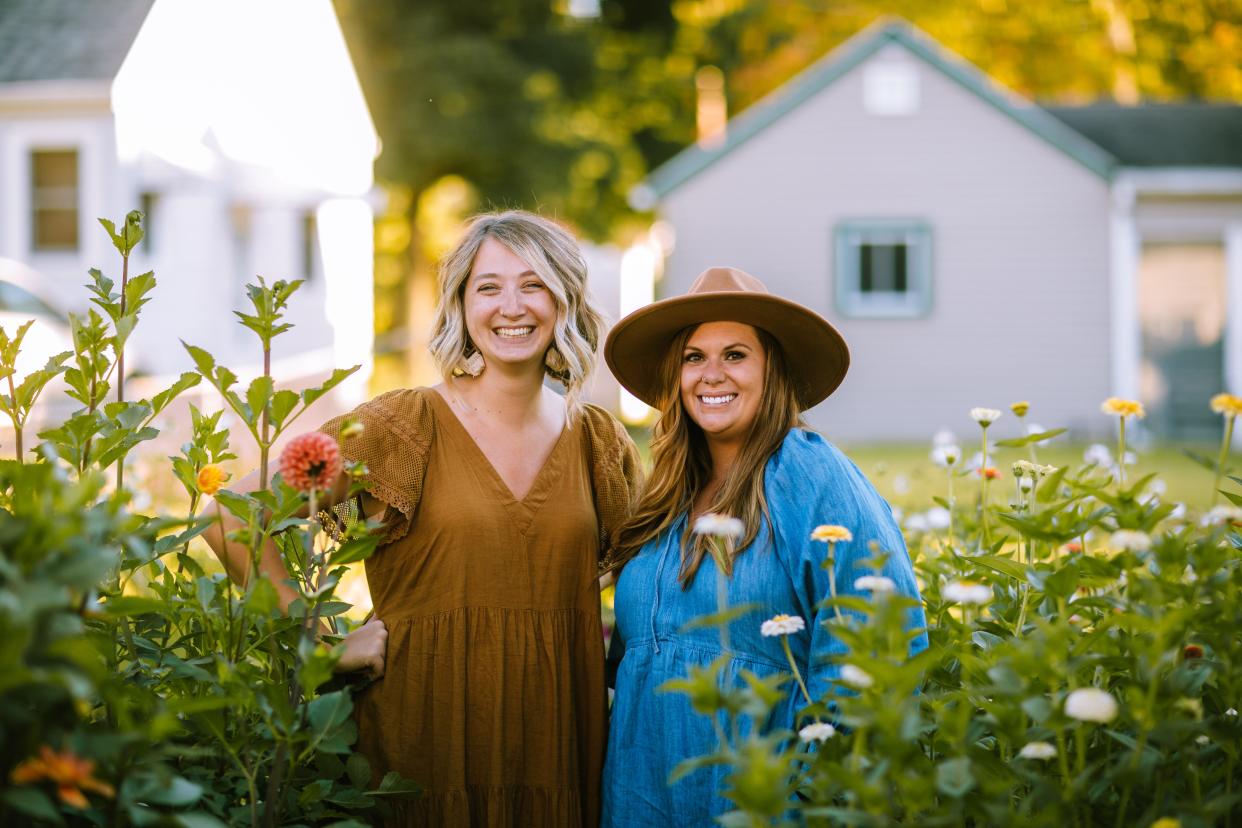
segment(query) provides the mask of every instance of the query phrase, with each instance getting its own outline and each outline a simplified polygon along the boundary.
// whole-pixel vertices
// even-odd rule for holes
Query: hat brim
[[[620,384],[645,403],[657,408],[663,393],[659,373],[669,346],[678,332],[687,327],[713,321],[736,321],[760,328],[776,339],[782,348],[801,408],[805,410],[821,402],[836,390],[849,370],[850,354],[844,338],[827,320],[804,306],[774,295],[747,291],[721,291],[672,297],[635,310],[616,324],[606,340],[604,352],[606,362]]]

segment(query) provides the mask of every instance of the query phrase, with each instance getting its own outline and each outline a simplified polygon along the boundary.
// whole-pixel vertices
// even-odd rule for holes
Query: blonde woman
[[[444,377],[438,386],[385,393],[348,415],[364,424],[362,435],[344,442],[344,454],[370,468],[362,512],[383,518],[384,544],[365,564],[377,619],[348,638],[343,668],[359,667],[384,676],[357,697],[358,749],[370,759],[376,780],[392,769],[419,783],[425,792],[398,814],[401,825],[597,826],[607,718],[598,584],[599,564],[611,532],[625,516],[637,465],[636,452],[624,429],[604,410],[581,403],[580,394],[592,367],[603,320],[586,295],[586,265],[575,241],[562,227],[530,213],[513,211],[477,217],[441,266],[441,294],[430,349]],[[322,431],[336,436],[347,416],[326,423]],[[544,386],[548,376],[563,384],[564,396]]]
[[[733,268],[712,268],[700,275],[687,295],[656,302],[627,316],[611,332],[604,353],[620,384],[660,411],[651,448],[652,469],[632,518],[622,525],[610,569],[619,571],[615,601],[617,620],[609,662],[617,661],[604,795],[604,826],[710,826],[731,806],[723,796],[728,768],[707,765],[669,785],[670,774],[684,760],[713,753],[719,745],[713,719],[696,714],[683,694],[660,692],[661,685],[730,654],[724,680],[741,684],[741,669],[768,677],[789,670],[779,638],[763,635],[760,622],[779,613],[798,618],[783,625],[813,698],[830,690],[838,669],[826,660],[845,648],[822,624],[831,612],[820,605],[830,594],[825,545],[810,537],[817,524],[840,524],[852,533],[852,541],[838,543],[832,567],[838,594],[858,594],[854,579],[864,574],[883,575],[901,595],[919,596],[903,540],[886,503],[851,462],[802,422],[801,412],[831,395],[846,374],[850,356],[841,335],[814,311],[769,293],[758,279]],[[688,627],[686,622],[718,611],[718,568],[703,536],[692,533],[697,518],[714,512],[738,519],[741,530],[723,567],[729,604],[759,607],[731,624],[725,637],[712,627]],[[765,727],[795,729],[804,699],[791,692]],[[907,621],[915,651],[926,647],[922,610],[911,609]],[[873,556],[872,541],[889,556],[880,571],[856,566]]]

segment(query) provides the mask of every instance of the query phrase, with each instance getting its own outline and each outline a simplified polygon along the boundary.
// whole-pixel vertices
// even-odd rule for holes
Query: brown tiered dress
[[[385,394],[353,413],[365,426],[362,436],[345,442],[346,456],[368,463],[370,493],[386,503],[386,541],[365,564],[376,615],[389,629],[385,676],[357,697],[358,749],[371,761],[376,781],[392,769],[420,784],[425,791],[418,800],[399,806],[398,825],[444,826],[598,826],[600,779],[607,739],[607,714],[597,566],[609,527],[624,517],[637,465],[633,444],[609,414],[593,406],[566,426],[524,499],[516,499],[445,401],[431,388]],[[322,429],[334,435],[345,418],[337,418]]]

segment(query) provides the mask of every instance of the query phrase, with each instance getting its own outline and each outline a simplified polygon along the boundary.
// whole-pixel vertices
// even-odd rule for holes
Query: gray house
[[[842,330],[853,351],[852,371],[839,391],[808,415],[813,425],[839,440],[924,439],[943,426],[967,432],[971,406],[1003,407],[1020,398],[1033,402],[1031,418],[1047,427],[1068,426],[1081,436],[1101,434],[1111,426],[1098,407],[1110,395],[1144,399],[1150,411],[1146,426],[1159,436],[1183,439],[1220,434],[1206,401],[1221,389],[1242,393],[1242,106],[1041,107],[1017,97],[910,25],[896,21],[871,27],[726,124],[725,131],[691,146],[653,173],[637,194],[674,227],[676,240],[659,293],[682,293],[700,270],[717,263],[740,267],[764,279],[771,289],[820,311]]]

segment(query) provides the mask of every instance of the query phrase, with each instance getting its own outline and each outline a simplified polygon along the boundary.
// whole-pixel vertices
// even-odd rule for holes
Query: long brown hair
[[[711,479],[712,463],[705,435],[684,409],[680,392],[681,370],[685,346],[698,325],[681,330],[673,340],[661,366],[661,381],[664,393],[658,404],[660,416],[654,427],[651,447],[652,469],[633,515],[618,529],[613,553],[605,569],[616,572],[635,556],[643,544],[673,524],[680,515],[692,509],[695,499]],[[803,426],[795,388],[785,367],[785,356],[778,342],[766,330],[755,329],[766,356],[764,385],[755,419],[740,451],[708,510],[741,519],[745,528],[742,538],[731,545],[725,573],[731,575],[733,558],[754,541],[763,520],[770,521],[764,490],[764,467],[792,428]],[[690,520],[681,541],[682,561],[679,578],[684,590],[692,583],[705,555],[709,552],[707,537],[693,534]]]

